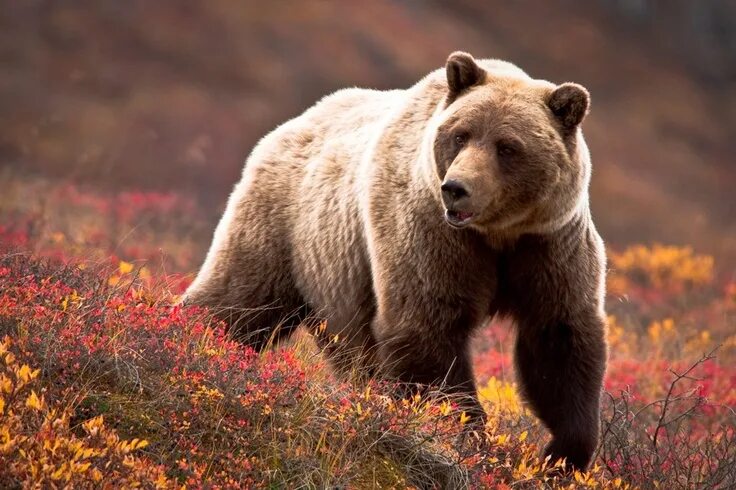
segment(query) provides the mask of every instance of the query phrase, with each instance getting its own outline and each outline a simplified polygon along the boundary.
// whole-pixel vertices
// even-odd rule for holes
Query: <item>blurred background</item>
[[[576,81],[592,91],[592,111],[583,128],[593,155],[592,206],[602,237],[614,246],[656,242],[693,245],[698,251],[715,255],[722,265],[736,262],[736,2],[672,0],[529,1],[493,2],[479,0],[429,1],[312,2],[210,1],[204,2],[84,1],[70,2],[1,0],[0,7],[0,178],[9,182],[18,175],[78,185],[104,194],[136,190],[189,193],[206,222],[213,227],[254,143],[277,124],[300,113],[324,95],[345,86],[385,89],[409,86],[430,71],[441,66],[451,51],[461,49],[480,57],[497,57],[516,63],[534,77],[558,82]]]

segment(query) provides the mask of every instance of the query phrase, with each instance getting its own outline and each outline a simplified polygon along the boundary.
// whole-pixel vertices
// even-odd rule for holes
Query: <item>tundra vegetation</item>
[[[211,227],[192,199],[175,194],[125,192],[109,195],[4,172],[0,216],[0,487],[89,488],[96,487],[189,488],[433,488],[732,488],[736,483],[736,286],[712,258],[685,246],[647,244],[619,247],[609,245],[608,303],[610,356],[601,419],[601,437],[593,467],[586,473],[564,471],[563,465],[538,458],[549,435],[517,395],[511,359],[513,329],[502,321],[492,321],[474,340],[474,367],[488,421],[483,431],[464,431],[467,416],[450,401],[433,392],[400,400],[389,395],[397,388],[385,382],[354,383],[334,377],[307,332],[261,353],[232,340],[205,308],[171,306],[190,282],[207,245]]]

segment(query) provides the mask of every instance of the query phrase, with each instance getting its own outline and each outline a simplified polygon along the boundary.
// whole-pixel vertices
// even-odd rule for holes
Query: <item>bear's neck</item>
[[[560,251],[566,251],[573,250],[588,234],[592,225],[589,207],[586,201],[577,207],[575,211],[566,222],[557,228],[543,231],[503,230],[497,232],[491,232],[486,235],[486,242],[493,248],[500,251],[507,250],[513,250],[519,242],[528,240],[551,243],[555,243]]]
[[[414,164],[415,174],[415,181],[420,183],[433,197],[440,206],[442,206],[441,190],[440,189],[442,183],[437,171],[437,166],[434,153],[434,143],[441,120],[440,115],[444,109],[446,98],[446,90],[442,87],[435,86],[433,89],[427,89],[428,96],[431,96],[431,103],[427,108],[427,119],[423,129],[423,136],[418,153],[418,161]]]

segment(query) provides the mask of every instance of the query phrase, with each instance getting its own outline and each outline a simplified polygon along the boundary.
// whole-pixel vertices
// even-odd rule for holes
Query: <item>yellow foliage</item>
[[[62,311],[66,311],[70,304],[75,305],[79,305],[84,298],[78,295],[77,291],[73,290],[72,294],[65,296],[61,303]]]
[[[651,323],[648,329],[648,336],[653,343],[659,344],[666,340],[672,339],[675,335],[675,328],[674,319],[668,318],[661,321],[655,321]]]
[[[207,400],[218,400],[224,397],[223,393],[216,388],[208,388],[205,386],[200,386],[192,395],[192,399],[196,401]]]
[[[700,355],[713,349],[714,343],[710,331],[706,330],[702,330],[696,335],[688,340],[684,349],[685,353],[692,355]],[[723,352],[727,351],[729,340],[728,337],[725,342],[721,346],[721,351]]]
[[[15,355],[9,352],[5,354],[5,364],[9,366],[9,365],[13,365],[15,361]]]
[[[119,273],[122,275],[129,273],[133,270],[134,266],[133,264],[125,261],[120,261],[118,269],[119,269]]]
[[[608,342],[611,350],[614,351],[619,355],[627,356],[633,354],[638,344],[638,338],[636,333],[620,324],[614,315],[610,315],[607,320],[608,332]]]
[[[695,254],[691,247],[667,246],[655,243],[652,247],[637,245],[628,248],[621,253],[610,252],[610,262],[612,271],[609,276],[608,285],[609,291],[615,294],[626,294],[631,281],[646,286],[652,286],[659,289],[671,289],[691,285],[695,286],[707,284],[712,281],[714,260],[712,256]]]
[[[39,369],[32,371],[30,367],[24,364],[19,369],[16,374],[19,380],[21,380],[24,384],[34,379],[39,375],[40,371]]]
[[[452,407],[451,403],[446,400],[441,403],[439,407],[439,411],[442,416],[446,416],[450,414],[452,409]]]
[[[43,400],[36,395],[35,391],[31,391],[31,393],[26,400],[25,406],[41,411],[43,407]]]
[[[489,413],[508,413],[520,415],[524,412],[524,408],[521,399],[516,391],[515,385],[511,383],[500,381],[496,377],[491,377],[485,386],[479,388],[478,392],[479,398]]]
[[[19,366],[14,355],[8,351],[11,344],[9,337],[5,337],[0,344],[0,355],[4,354],[5,365],[0,365],[0,463],[3,472],[23,487],[44,488],[88,488],[104,480],[108,488],[135,488],[150,482],[157,488],[169,488],[172,484],[161,469],[134,453],[146,447],[149,441],[137,438],[130,441],[120,439],[114,430],[107,428],[101,415],[86,421],[82,424],[83,436],[76,435],[70,426],[71,408],[67,406],[49,406],[44,397],[37,395],[39,370],[24,364]]]

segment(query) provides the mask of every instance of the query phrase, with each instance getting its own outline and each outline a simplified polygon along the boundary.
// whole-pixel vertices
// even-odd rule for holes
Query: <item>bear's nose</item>
[[[460,182],[456,180],[450,180],[443,183],[441,187],[443,200],[445,204],[449,205],[469,196],[469,193],[466,187]]]

